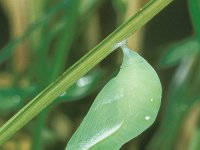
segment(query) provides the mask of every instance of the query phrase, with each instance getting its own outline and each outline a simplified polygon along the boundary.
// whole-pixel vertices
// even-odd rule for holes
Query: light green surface
[[[88,113],[84,119],[80,126],[72,137],[67,146],[65,150],[86,150],[90,149],[95,150],[115,150],[119,149],[122,145],[140,134],[151,125],[154,121],[157,115],[160,106],[161,96],[162,90],[160,81],[156,73],[152,67],[140,56],[137,53],[130,51],[126,48],[124,48],[126,52],[121,68],[117,76],[109,81],[102,90],[96,98]]]

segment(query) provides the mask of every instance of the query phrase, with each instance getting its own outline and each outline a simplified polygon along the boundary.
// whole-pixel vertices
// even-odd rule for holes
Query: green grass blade
[[[54,57],[56,57],[53,59],[54,63],[52,67],[53,69],[53,71],[50,77],[50,81],[54,80],[61,72],[64,67],[66,56],[68,56],[68,52],[69,54],[71,44],[73,41],[74,36],[76,32],[75,31],[76,24],[78,16],[79,4],[80,3],[79,0],[69,1],[69,9],[66,9],[68,10],[64,12],[65,16],[64,15],[64,20],[67,22],[64,30],[63,33],[60,38],[57,44],[55,49],[56,49]]]
[[[200,141],[199,143],[200,139],[200,128],[198,127],[195,132],[193,136],[189,145],[189,146],[188,150],[199,150],[200,148]]]
[[[49,77],[48,79],[46,76],[44,71],[44,68],[48,68],[45,65],[44,58],[46,54],[46,53],[45,49],[41,49],[43,54],[40,58],[39,63],[40,61],[42,65],[38,64],[40,69],[40,72],[41,76],[40,81],[44,81],[44,86],[48,84],[50,82],[55,80],[55,79],[61,72],[64,67],[65,62],[65,58],[66,58],[70,49],[70,47],[74,37],[76,21],[78,17],[78,14],[79,0],[73,0],[75,1],[70,1],[66,4],[66,8],[64,10],[64,16],[62,20],[62,21],[66,23],[65,27],[60,37],[55,48],[55,53],[53,61],[54,63],[52,67],[51,67],[53,71]],[[38,117],[36,122],[34,136],[33,140],[32,149],[37,150],[41,150],[43,141],[42,135],[42,131],[45,126],[46,120],[48,116],[48,109],[45,109]],[[49,41],[45,42],[48,43],[48,42]],[[47,51],[47,46],[46,49]]]
[[[199,55],[200,53],[200,45],[197,39],[195,38],[189,38],[187,39],[177,43],[176,44],[169,47],[167,51],[163,56],[160,61],[161,68],[162,67],[171,67],[177,65],[181,60],[186,59],[192,56]]]
[[[19,44],[32,35],[32,33],[40,27],[44,26],[49,22],[53,15],[59,11],[59,10],[64,8],[63,5],[63,3],[59,3],[52,8],[48,10],[45,14],[29,27],[25,33],[21,36],[17,38],[12,40],[1,50],[0,55],[0,63],[1,63],[7,60],[12,54],[12,52],[18,45]]]
[[[198,40],[200,43],[200,18],[199,20],[200,12],[200,1],[198,0],[188,0],[189,7],[192,20],[193,25],[196,32],[197,38],[198,36]]]

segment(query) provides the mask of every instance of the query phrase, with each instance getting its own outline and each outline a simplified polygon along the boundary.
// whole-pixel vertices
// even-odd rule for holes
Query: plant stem
[[[75,28],[78,16],[78,13],[80,0],[75,0],[68,2],[70,3],[68,7],[70,8],[66,8],[65,16],[64,18],[67,23],[66,24],[65,31],[64,29],[63,33],[58,41],[58,42],[55,49],[56,49],[54,57],[56,57],[53,59],[54,63],[52,67],[54,71],[52,73],[50,76],[50,81],[51,83],[53,79],[54,81],[57,76],[58,78],[58,76],[64,67],[66,56],[68,56],[68,52],[69,54],[71,44],[72,44],[75,32]]]
[[[193,25],[196,32],[197,37],[199,42],[200,42],[200,18],[199,20],[200,12],[200,1],[198,0],[188,0],[189,7],[192,20]]]
[[[42,111],[39,115],[35,124],[33,137],[32,150],[41,150],[43,147],[43,143],[42,132],[45,126],[46,121],[48,116],[48,110],[46,109]]]
[[[0,146],[4,142],[20,129],[40,112],[50,104],[60,95],[64,92],[75,82],[82,76],[84,75],[109,54],[113,51],[113,47],[119,42],[127,38],[140,28],[153,17],[174,0],[151,0],[137,13],[126,22],[123,24],[116,30],[105,39],[93,49],[89,52],[70,68],[60,77],[54,82],[52,83],[25,106],[9,120],[0,128]]]
[[[54,63],[52,67],[53,72],[51,74],[48,78],[44,75],[44,70],[45,66],[44,58],[45,57],[40,57],[40,62],[44,63],[42,64],[38,64],[40,67],[40,72],[41,76],[40,78],[41,84],[44,80],[44,85],[46,85],[51,82],[54,81],[64,67],[65,60],[68,55],[69,50],[74,37],[75,29],[76,22],[78,17],[78,13],[80,0],[76,0],[72,1],[69,1],[69,3],[64,10],[64,20],[66,23],[65,27],[57,44],[55,49],[56,49],[54,57]],[[45,127],[46,122],[48,115],[49,109],[46,108],[46,109],[39,114],[35,125],[34,137],[33,140],[32,149],[37,150],[41,150],[43,146],[43,141],[42,132]],[[47,50],[43,49],[40,50],[45,54],[42,56],[47,56]],[[48,40],[48,37],[44,38]]]

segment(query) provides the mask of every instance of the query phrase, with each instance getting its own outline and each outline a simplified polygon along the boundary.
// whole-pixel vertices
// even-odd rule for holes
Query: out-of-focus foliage
[[[175,149],[180,149],[177,145],[180,132],[186,132],[181,130],[184,121],[188,113],[193,106],[198,104],[200,95],[199,91],[200,87],[200,63],[199,59],[200,57],[200,53],[199,41],[198,36],[179,42],[171,47],[164,56],[161,60],[161,66],[168,67],[173,66],[179,64],[175,71],[173,77],[169,86],[169,90],[167,94],[167,99],[165,109],[158,129],[146,149],[158,150],[157,149],[167,150],[177,148]],[[194,138],[188,139],[187,142],[193,144],[188,144],[184,145],[181,149],[190,149],[192,146],[192,149],[198,149],[198,145],[195,142],[198,133],[198,129],[195,130],[197,133],[193,133],[193,128],[198,127],[198,125],[190,125],[194,127],[189,130],[187,137],[193,134]],[[196,27],[199,22],[195,22],[196,16],[199,14],[200,10],[199,2],[194,0],[189,0],[189,4],[196,5],[195,8],[190,5],[191,16],[194,24],[194,27]],[[197,35],[199,34],[197,29],[195,28],[196,34]],[[198,117],[196,123],[200,122]]]
[[[165,55],[161,58],[161,62],[160,63],[162,67],[171,67],[180,63],[180,61],[185,59],[185,60],[189,59],[193,56],[198,55],[200,54],[200,45],[196,38],[190,38],[178,43],[177,43],[173,46],[169,48]]]
[[[122,23],[128,12],[131,8],[139,10],[145,0],[135,0],[131,7],[131,0],[50,0],[37,1],[31,0],[27,1],[23,0],[1,0],[0,3],[0,110],[0,124],[2,124],[23,106],[33,97],[47,85],[74,63],[93,46],[114,30],[118,25]],[[130,45],[139,45],[140,52],[156,69],[161,79],[163,86],[163,92],[162,105],[159,117],[153,127],[140,136],[125,145],[122,149],[129,150],[168,150],[172,149],[179,150],[199,150],[199,115],[191,114],[188,119],[187,114],[193,111],[195,105],[199,106],[200,88],[200,21],[199,20],[200,8],[199,0],[176,0],[172,5],[168,7],[156,17],[145,27],[143,38],[136,36],[134,41],[131,41]],[[116,52],[107,58],[89,73],[84,77],[79,80],[54,103],[13,138],[4,144],[2,150],[31,149],[31,143],[34,143],[33,150],[46,149],[64,149],[67,142],[84,117],[96,94],[114,74],[115,76],[122,56]],[[19,61],[26,67],[19,69]],[[185,125],[189,130],[184,130]],[[187,124],[184,122],[191,122]]]

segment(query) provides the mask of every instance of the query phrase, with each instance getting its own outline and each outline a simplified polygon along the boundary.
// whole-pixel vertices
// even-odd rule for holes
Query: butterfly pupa
[[[124,58],[119,73],[105,85],[94,101],[86,116],[70,140],[67,145],[66,150],[118,150],[122,145],[140,134],[145,130],[152,125],[155,120],[160,107],[162,90],[160,81],[158,76],[155,71],[147,61],[135,52],[127,48],[126,45],[121,45],[124,53]]]

